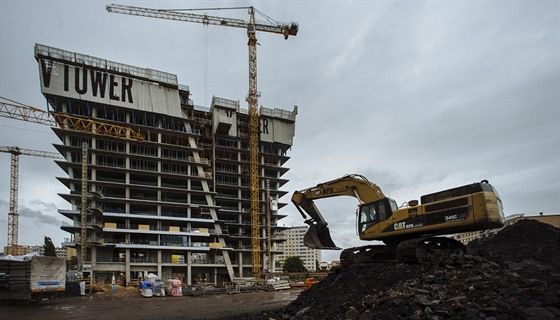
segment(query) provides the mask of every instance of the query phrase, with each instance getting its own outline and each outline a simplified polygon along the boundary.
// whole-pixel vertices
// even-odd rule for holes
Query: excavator
[[[373,262],[437,263],[453,255],[466,253],[462,243],[450,237],[442,236],[457,233],[477,231],[502,227],[504,223],[504,214],[501,200],[497,191],[487,180],[421,196],[419,204],[417,200],[408,201],[399,207],[394,199],[385,196],[381,189],[362,175],[353,174],[322,183],[314,187],[294,192],[291,200],[310,227],[304,237],[304,243],[308,248],[328,250],[341,250],[333,241],[326,221],[315,204],[313,200],[341,196],[351,196],[357,198],[359,203],[356,213],[357,234],[361,240],[372,241],[382,241],[385,245],[371,245],[349,248],[342,251],[340,256],[341,264]]]

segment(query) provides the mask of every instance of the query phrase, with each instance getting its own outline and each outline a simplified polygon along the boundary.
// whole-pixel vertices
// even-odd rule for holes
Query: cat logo
[[[398,222],[394,224],[394,230],[401,230],[405,229],[405,223],[404,221],[402,222]]]

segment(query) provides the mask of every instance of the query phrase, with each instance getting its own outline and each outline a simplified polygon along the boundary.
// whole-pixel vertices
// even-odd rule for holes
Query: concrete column
[[[243,256],[242,252],[239,252],[238,255],[238,271],[239,277],[243,277]]]
[[[187,272],[186,279],[187,285],[192,285],[192,277],[191,258],[191,251],[188,251],[187,254],[187,258],[185,262],[187,263]]]
[[[95,246],[91,246],[90,248],[91,260],[92,270],[95,270],[96,264],[96,248]]]
[[[157,264],[158,262],[157,270],[157,274],[161,279],[162,275],[162,250],[158,250],[157,253],[158,251]]]
[[[126,255],[125,260],[125,272],[127,281],[126,285],[128,285],[130,282],[131,280],[130,276],[131,278],[130,272],[131,274],[130,265],[130,249],[126,249],[125,251]]]

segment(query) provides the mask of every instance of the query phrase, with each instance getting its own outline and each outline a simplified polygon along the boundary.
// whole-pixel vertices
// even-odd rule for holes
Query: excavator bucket
[[[330,232],[327,226],[323,225],[314,224],[310,222],[307,222],[309,226],[308,230],[304,236],[304,244],[308,247],[313,249],[334,250],[341,250],[341,248],[337,247],[331,237]]]

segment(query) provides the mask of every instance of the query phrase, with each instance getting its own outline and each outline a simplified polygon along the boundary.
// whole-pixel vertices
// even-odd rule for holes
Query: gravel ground
[[[534,220],[524,220],[508,227],[495,236],[469,244],[467,255],[434,265],[380,264],[356,264],[340,268],[325,279],[306,291],[286,307],[275,311],[246,314],[234,319],[344,319],[352,320],[385,319],[542,319],[560,318],[560,229]]]
[[[72,297],[32,305],[26,304],[20,305],[0,306],[0,314],[10,319],[34,319],[53,320],[76,319],[226,319],[233,320],[342,319],[357,320],[380,319],[486,319],[490,320],[523,319],[549,319],[560,318],[560,229],[532,220],[524,220],[503,230],[495,236],[470,243],[466,256],[447,260],[436,265],[380,264],[356,264],[340,268],[308,290],[296,289],[273,292],[262,292],[196,297],[164,297],[144,298],[135,290],[120,288],[115,292],[105,292],[83,297]]]
[[[159,297],[143,298],[137,289],[128,289],[120,287],[116,292],[102,292],[84,296],[68,297],[55,301],[43,301],[37,304],[1,305],[0,310],[1,318],[10,320],[27,319],[55,320],[76,319],[85,320],[92,319],[123,319],[140,320],[171,319],[175,320],[188,319],[213,319],[234,317],[239,314],[261,312],[266,310],[282,308],[295,299],[303,289],[293,289],[281,291],[245,293],[190,297]]]

